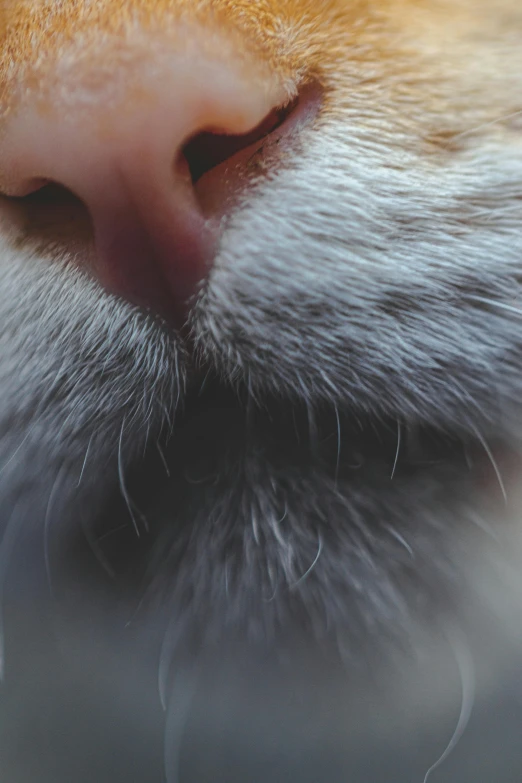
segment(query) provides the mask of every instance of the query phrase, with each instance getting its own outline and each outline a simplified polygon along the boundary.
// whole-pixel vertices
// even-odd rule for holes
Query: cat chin
[[[7,681],[25,682],[26,671],[42,671],[45,687],[37,692],[63,706],[52,685],[63,677],[75,685],[73,704],[85,705],[88,718],[110,735],[113,728],[97,708],[108,699],[124,712],[135,699],[142,745],[144,723],[163,731],[154,706],[144,711],[140,687],[134,695],[132,683],[144,682],[156,699],[157,681],[167,713],[167,764],[174,765],[180,707],[193,681],[214,705],[236,690],[238,677],[272,723],[289,728],[285,704],[317,682],[330,709],[336,699],[347,704],[375,748],[375,701],[368,706],[368,687],[387,694],[391,726],[399,699],[410,737],[421,705],[425,721],[452,710],[460,687],[454,658],[470,648],[494,686],[510,675],[506,661],[519,656],[521,540],[518,531],[520,457],[514,428],[495,442],[488,430],[454,413],[442,423],[420,407],[408,416],[392,397],[386,410],[367,410],[357,394],[333,396],[313,361],[298,364],[311,380],[306,388],[280,371],[289,352],[248,372],[249,351],[237,341],[233,362],[223,360],[233,342],[222,306],[216,313],[221,351],[209,342],[185,342],[157,318],[106,295],[84,275],[49,263],[37,254],[11,250],[0,254],[4,275],[0,312],[5,329],[0,338],[0,460],[1,523],[0,576],[9,587],[5,628]],[[93,693],[92,672],[111,672],[109,693]],[[46,626],[50,603],[63,658]],[[241,725],[253,715],[243,699]],[[16,595],[14,623],[8,612]],[[278,331],[265,333],[274,346]]]

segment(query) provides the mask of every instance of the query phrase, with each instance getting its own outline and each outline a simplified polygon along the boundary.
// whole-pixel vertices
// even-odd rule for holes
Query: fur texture
[[[55,698],[50,730],[36,729],[42,780],[161,780],[162,715],[153,679],[159,666],[160,694],[166,711],[166,775],[173,782],[180,772],[180,737],[193,677],[211,692],[216,669],[226,684],[211,703],[220,703],[239,675],[230,661],[246,661],[247,682],[267,681],[263,710],[286,724],[277,671],[298,688],[336,659],[334,679],[357,714],[378,679],[423,661],[427,672],[442,655],[441,670],[423,700],[423,715],[454,714],[455,681],[442,708],[434,695],[447,674],[448,629],[458,628],[485,660],[481,682],[503,684],[513,650],[518,661],[519,580],[519,485],[521,441],[522,145],[521,140],[522,12],[513,0],[323,2],[293,1],[74,3],[7,4],[1,72],[5,124],[34,94],[45,103],[59,79],[64,113],[80,83],[85,101],[97,94],[85,75],[112,69],[113,39],[121,41],[120,62],[131,63],[139,35],[175,42],[179,24],[199,25],[224,37],[229,50],[264,77],[284,83],[289,94],[314,80],[324,97],[321,113],[282,150],[264,158],[227,220],[212,270],[194,301],[182,336],[156,317],[108,295],[90,278],[73,243],[85,230],[80,216],[41,225],[27,204],[2,204],[0,320],[0,587],[3,609],[5,745],[28,735]],[[306,771],[280,761],[281,774],[265,769],[252,750],[246,780],[308,780]],[[44,746],[56,747],[79,702],[86,717],[61,768]],[[235,780],[235,772],[197,769],[197,752],[184,765],[188,780]],[[117,738],[108,717],[126,715],[125,692],[137,715],[129,740]],[[346,759],[321,780],[378,780],[375,772],[347,767]],[[7,781],[21,783],[35,774],[15,752]],[[99,707],[113,752],[92,733]],[[95,743],[98,767],[79,749]],[[512,766],[494,780],[512,782]],[[36,684],[22,685],[28,671],[35,672]],[[359,677],[369,684],[357,701]],[[0,145],[0,181],[7,183]],[[492,628],[499,644],[484,644]],[[323,682],[323,700],[336,701]],[[229,718],[235,733],[243,718]],[[292,669],[305,657],[299,677]]]

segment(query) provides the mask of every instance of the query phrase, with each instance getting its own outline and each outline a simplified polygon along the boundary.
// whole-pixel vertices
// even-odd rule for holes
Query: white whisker
[[[294,589],[306,579],[315,567],[319,559],[322,552],[323,546],[323,542],[322,537],[319,532],[318,537],[318,550],[314,560],[307,570],[305,572],[294,584],[289,587],[292,589]]]
[[[499,309],[505,310],[509,312],[517,315],[522,316],[522,309],[514,307],[505,303],[496,301],[488,298],[475,296],[471,295],[472,296],[467,296],[467,299],[475,301],[495,307]]]
[[[462,132],[452,137],[452,142],[472,135],[477,132],[486,128],[491,127],[499,123],[514,119],[522,115],[522,110],[517,110],[517,111],[504,115],[500,116],[494,120],[489,121]]]
[[[388,526],[386,528],[392,537],[398,541],[414,560],[415,557],[413,549],[404,537],[393,528]]]
[[[89,439],[82,466],[78,480],[76,485],[77,489],[80,486],[85,470],[86,466],[91,445],[94,436],[94,432]]]
[[[0,474],[11,464],[26,442],[32,433],[32,429],[29,430],[18,446],[7,461],[0,467]]]
[[[469,722],[475,701],[475,669],[473,659],[466,641],[454,629],[451,633],[449,639],[458,667],[461,680],[461,691],[462,695],[460,715],[454,732],[445,750],[437,760],[427,771],[422,782],[427,783],[433,772],[441,766],[448,758],[460,741]]]
[[[393,480],[394,478],[398,462],[401,445],[402,431],[401,424],[399,420],[397,420],[397,444],[395,458],[390,478]]]
[[[146,531],[148,532],[148,524],[146,519],[137,509],[128,492],[125,480],[122,456],[122,444],[123,434],[126,422],[124,417],[120,431],[118,447],[118,472],[120,489],[128,510],[137,536],[140,537],[141,535],[136,517],[137,512],[144,525]]]
[[[168,478],[170,478],[170,472],[168,464],[163,450],[158,440],[156,442],[156,447],[161,459],[166,473]]]
[[[472,425],[472,427],[488,458],[494,470],[506,506],[508,502],[507,494],[500,470],[492,452],[491,449],[483,436],[477,428]]]
[[[335,410],[337,429],[337,452],[336,457],[335,480],[335,486],[337,489],[339,472],[341,449],[341,429],[339,413],[337,405],[335,405]]]

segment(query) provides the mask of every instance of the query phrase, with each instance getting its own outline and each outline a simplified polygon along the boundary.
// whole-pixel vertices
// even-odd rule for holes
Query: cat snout
[[[278,109],[287,98],[278,83],[232,59],[207,52],[192,32],[191,45],[176,50],[141,52],[134,58],[130,47],[123,65],[110,72],[94,63],[61,73],[60,67],[36,80],[7,118],[0,144],[1,189],[7,196],[22,197],[51,183],[60,185],[82,200],[90,215],[96,248],[92,272],[108,290],[135,303],[155,309],[168,316],[183,314],[212,264],[222,219],[237,180],[242,174],[237,165],[242,152],[269,132],[278,120]]]

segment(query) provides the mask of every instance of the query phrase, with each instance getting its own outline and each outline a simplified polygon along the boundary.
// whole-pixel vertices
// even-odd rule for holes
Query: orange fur
[[[177,33],[188,25],[202,24],[212,33],[218,29],[222,57],[232,56],[264,66],[288,84],[301,82],[313,74],[334,97],[329,103],[331,111],[350,112],[364,124],[368,98],[379,106],[382,120],[388,121],[426,151],[450,151],[463,132],[495,122],[495,127],[487,132],[503,133],[507,128],[496,120],[519,110],[522,102],[522,6],[518,0],[304,0],[146,0],[100,0],[88,3],[81,0],[13,0],[4,3],[4,35],[0,64],[0,98],[5,115],[29,92],[44,95],[56,90],[53,74],[57,63],[68,57],[77,64],[79,74],[91,68],[103,77],[129,56],[124,42],[132,41],[138,30],[150,30],[168,46],[184,44]],[[118,45],[105,45],[117,37]]]

